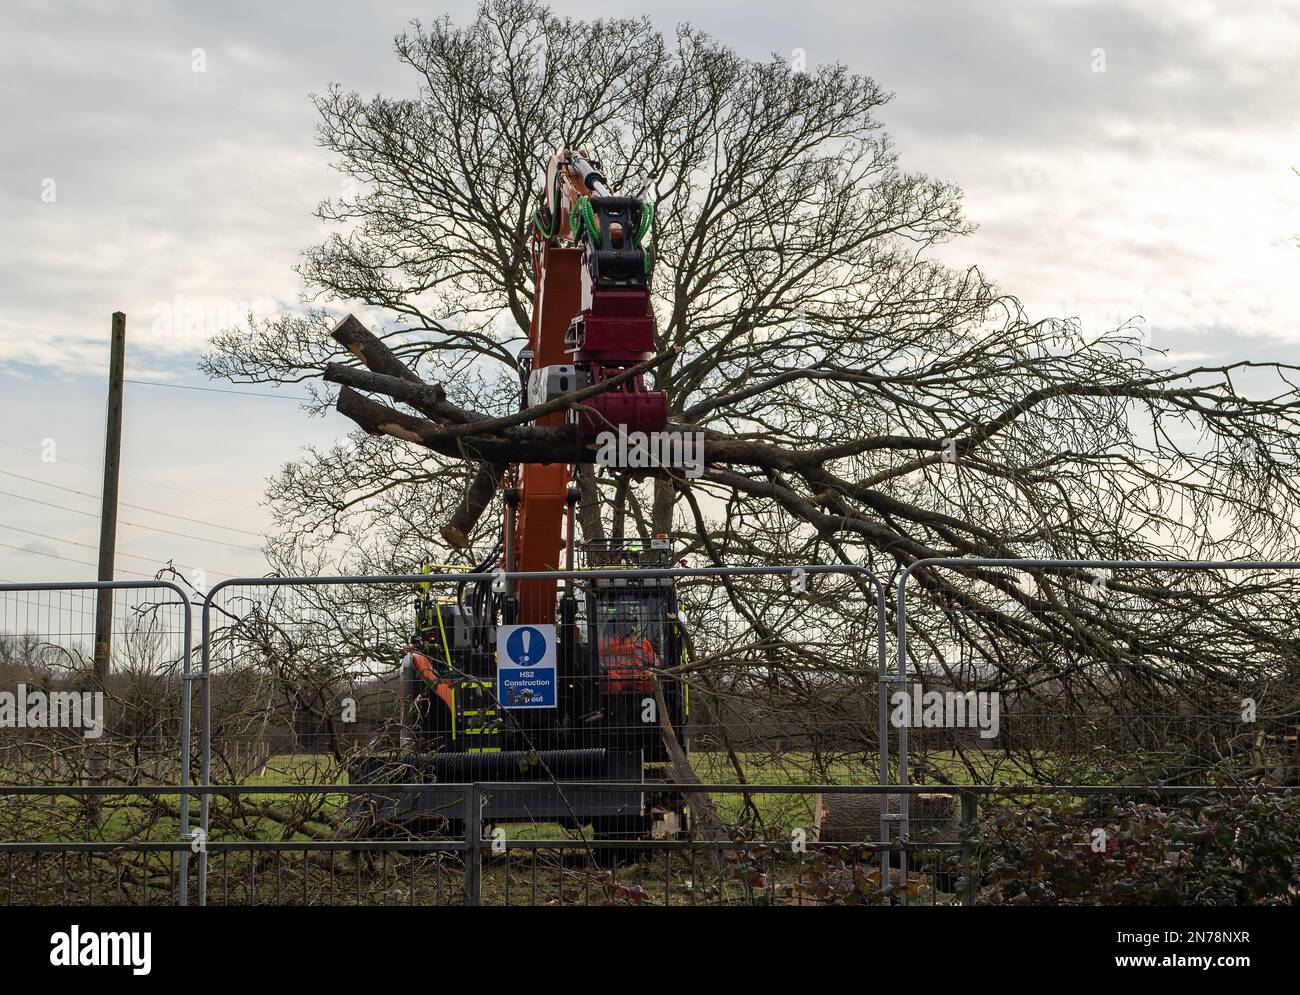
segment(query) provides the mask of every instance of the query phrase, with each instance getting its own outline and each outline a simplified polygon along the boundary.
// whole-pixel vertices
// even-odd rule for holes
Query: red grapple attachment
[[[641,203],[633,198],[593,197],[590,202],[599,227],[598,237],[588,237],[587,250],[588,271],[583,275],[590,303],[571,323],[565,335],[566,351],[572,355],[575,368],[588,374],[593,387],[655,356],[654,326],[650,311],[644,250],[634,245],[630,233],[640,221]],[[573,417],[585,442],[604,431],[655,432],[666,428],[666,392],[645,390],[644,377],[637,376],[583,403],[592,410],[579,412]],[[617,239],[610,234],[613,229],[621,231]]]

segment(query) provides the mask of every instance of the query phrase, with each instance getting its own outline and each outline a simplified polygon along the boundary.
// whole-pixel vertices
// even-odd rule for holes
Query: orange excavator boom
[[[553,155],[547,165],[542,207],[533,215],[534,301],[528,344],[519,356],[526,386],[521,402],[526,408],[606,381],[654,356],[654,329],[649,297],[652,257],[645,241],[653,220],[653,208],[638,198],[618,196],[610,187],[597,161],[584,151],[564,150]],[[576,430],[574,463],[512,464],[505,477],[505,535],[503,568],[513,571],[559,570],[566,542],[572,554],[573,512],[578,492],[570,485],[582,448],[603,431],[660,431],[666,424],[666,395],[647,390],[639,374],[584,400],[580,409],[541,415],[534,424],[548,426],[572,423]],[[503,616],[506,622],[547,623],[555,620],[556,582],[529,579],[507,587]]]

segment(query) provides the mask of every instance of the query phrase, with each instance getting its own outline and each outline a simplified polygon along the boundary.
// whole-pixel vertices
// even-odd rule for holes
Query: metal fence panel
[[[1296,733],[1300,706],[1300,654],[1296,640],[1300,563],[1271,562],[936,559],[917,562],[901,573],[897,595],[898,656],[889,698],[895,741],[897,784],[1093,783],[1224,784],[1253,778],[1288,785],[1300,772]],[[951,814],[947,805],[904,794],[897,817],[903,838],[918,839],[941,832]],[[924,607],[915,602],[923,580]]]
[[[472,818],[518,835],[527,832],[606,840],[683,832],[694,814],[678,783],[685,777],[724,781],[808,783],[872,780],[879,768],[879,682],[884,662],[884,590],[866,570],[814,564],[806,567],[599,569],[539,574],[430,574],[377,577],[246,579],[214,586],[204,604],[202,784],[260,784],[282,782],[410,784],[402,790],[289,798],[254,807],[238,795],[203,797],[199,824],[208,845],[199,857],[200,902],[217,845],[273,834],[297,837],[327,833],[359,840],[419,840],[434,832],[473,843],[457,782],[530,780],[532,790],[488,793]],[[558,583],[573,604],[558,613],[562,631],[576,633],[569,658],[559,661],[553,702],[535,708],[530,689],[497,675],[496,632],[482,606],[510,583]],[[812,793],[765,811],[749,794],[730,799],[709,818],[755,825],[798,818],[811,828],[815,805]],[[604,782],[589,788],[571,786],[574,781]]]
[[[141,904],[187,901],[190,818],[190,604],[183,590],[170,582],[0,583],[0,786],[7,788],[172,784],[167,794],[144,798],[129,794],[7,794],[0,798],[0,851],[6,863],[0,874],[0,901],[10,904],[51,898],[40,890],[51,874],[59,876],[58,900],[68,903],[119,901]],[[109,637],[97,648],[96,634]]]
[[[102,737],[78,737],[62,726],[6,729],[0,696],[0,894],[5,902],[182,902],[221,904],[722,904],[979,904],[1284,900],[1297,880],[1280,855],[1300,817],[1289,783],[1296,779],[1296,564],[931,560],[904,570],[897,597],[898,666],[887,674],[885,593],[868,571],[833,566],[676,569],[235,580],[214,587],[202,605],[202,669],[189,674],[190,612],[183,592],[169,584],[0,585],[0,674],[11,684],[41,674],[43,693],[80,689],[92,660],[96,588],[113,591],[115,648]],[[477,605],[515,583],[573,591],[560,616],[575,648],[550,682],[544,657],[498,674],[497,637]],[[189,679],[201,681],[198,784],[190,784]],[[1263,841],[1259,854],[1218,853],[1223,835]],[[908,596],[908,577],[925,570],[927,601]],[[1157,875],[1126,874],[1132,862],[1155,861]],[[201,796],[198,831],[187,824],[191,796]]]

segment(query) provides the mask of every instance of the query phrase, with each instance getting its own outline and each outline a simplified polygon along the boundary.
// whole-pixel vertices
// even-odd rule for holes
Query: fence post
[[[977,814],[978,796],[972,792],[964,791],[960,794],[961,806],[960,822],[962,840],[961,853],[963,875],[967,883],[962,898],[962,906],[973,906],[975,902],[975,883],[973,859],[973,847],[970,840],[970,836]]]
[[[890,690],[894,681],[888,670],[886,643],[885,600],[884,588],[877,581],[875,585],[878,716],[877,736],[878,742],[879,783],[882,787],[891,783],[889,747],[889,706]],[[879,841],[887,845],[890,841],[889,815],[891,810],[891,795],[879,794]],[[891,885],[891,853],[889,848],[876,852],[881,859],[881,888],[887,891]]]
[[[466,896],[466,905],[475,907],[480,904],[481,892],[481,841],[482,833],[481,810],[481,784],[475,783],[466,788],[464,796],[465,809],[463,823],[467,847],[464,853],[464,884]]]

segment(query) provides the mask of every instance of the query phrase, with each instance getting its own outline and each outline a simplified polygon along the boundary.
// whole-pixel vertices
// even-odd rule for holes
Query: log
[[[462,549],[470,547],[469,536],[478,520],[495,495],[500,480],[505,471],[505,464],[484,461],[479,463],[471,481],[447,524],[441,528],[441,535],[452,547]]]
[[[333,328],[332,337],[374,372],[421,385],[421,379],[404,363],[376,336],[352,314],[348,314]]]
[[[339,393],[335,409],[349,418],[370,435],[384,435],[422,445],[436,452],[456,458],[505,462],[567,462],[573,458],[575,433],[573,426],[512,427],[497,435],[451,439],[442,432],[439,423],[410,415],[375,401],[345,386]]]
[[[824,795],[819,793],[816,797],[814,823],[817,840],[828,843],[880,842],[880,821],[881,805],[886,795],[853,793]],[[912,843],[953,843],[961,840],[956,798],[950,795],[924,793],[910,795],[909,814],[909,827]],[[891,837],[896,836],[896,829],[891,829]]]

